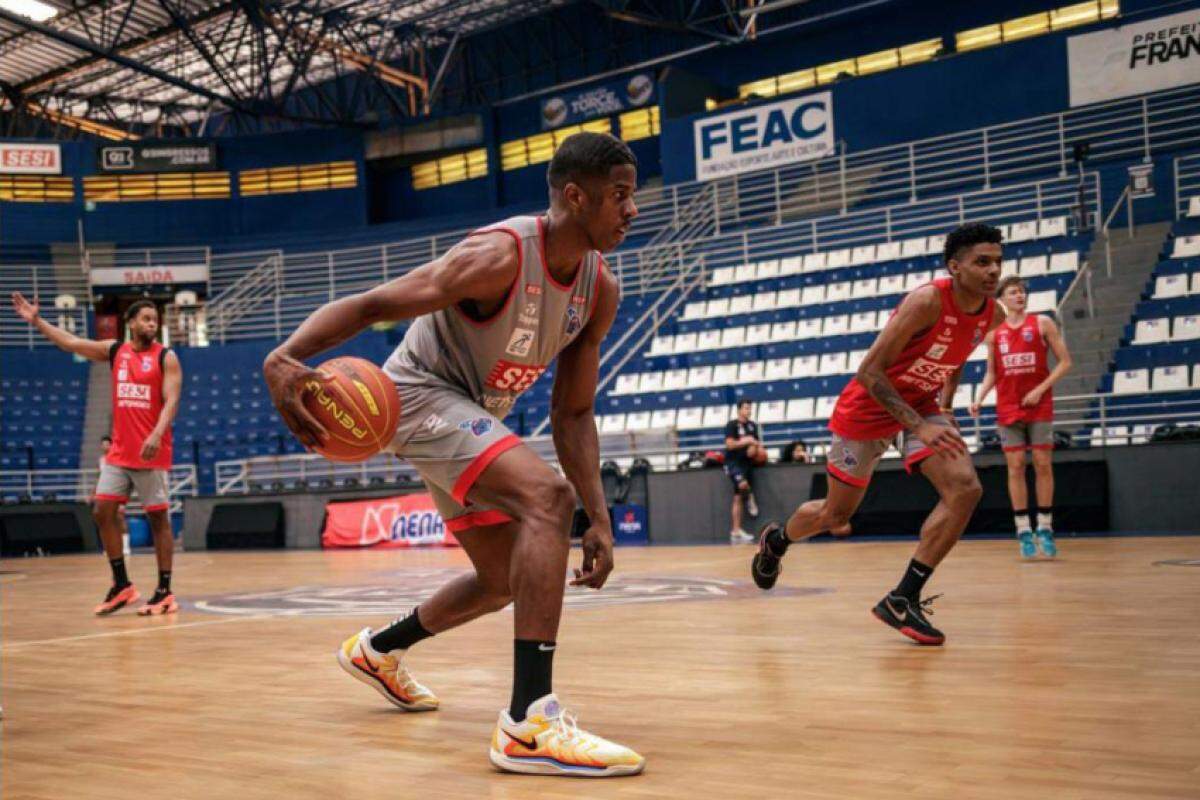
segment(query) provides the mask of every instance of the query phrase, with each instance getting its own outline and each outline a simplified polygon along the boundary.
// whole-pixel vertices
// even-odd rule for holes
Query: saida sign
[[[696,172],[697,180],[708,180],[746,172],[825,157],[835,151],[834,125],[831,92],[824,92],[700,119],[693,126]]]

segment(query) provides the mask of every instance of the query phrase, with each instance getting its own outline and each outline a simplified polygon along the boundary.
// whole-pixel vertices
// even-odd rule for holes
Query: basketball
[[[306,382],[303,389],[303,404],[330,433],[326,443],[316,450],[330,460],[344,462],[363,461],[382,451],[394,436],[400,417],[400,400],[395,386],[379,367],[365,359],[353,357],[339,357],[323,363],[317,368],[333,377],[325,383],[315,379]]]
[[[752,461],[757,466],[761,466],[766,464],[768,460],[768,451],[763,447],[757,447],[753,449]]]

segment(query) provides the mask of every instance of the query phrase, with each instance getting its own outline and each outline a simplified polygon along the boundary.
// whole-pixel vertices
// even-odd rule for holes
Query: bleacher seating
[[[0,391],[4,399],[0,406],[0,470],[49,469],[69,469],[78,467],[84,408],[87,400],[87,364],[58,351],[35,351],[6,348],[0,351]]]

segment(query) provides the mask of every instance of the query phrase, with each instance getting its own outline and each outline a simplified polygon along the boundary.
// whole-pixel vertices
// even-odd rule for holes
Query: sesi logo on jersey
[[[497,361],[495,365],[488,375],[485,383],[485,387],[516,393],[525,392],[545,371],[547,367],[536,365],[524,365],[501,359]]]
[[[117,395],[119,399],[150,400],[150,386],[140,384],[120,383],[117,388]]]

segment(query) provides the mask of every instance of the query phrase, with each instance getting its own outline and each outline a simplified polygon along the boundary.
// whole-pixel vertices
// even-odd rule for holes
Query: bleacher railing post
[[[776,213],[776,225],[782,225],[782,205],[780,179],[780,169],[776,169],[773,174],[774,180],[774,198]]]
[[[984,189],[990,189],[990,153],[989,132],[989,128],[982,128],[982,135],[983,158],[984,172]]]
[[[1057,120],[1060,160],[1060,177],[1065,178],[1067,175],[1067,167],[1065,143],[1065,129],[1064,114],[1060,113],[1057,116]]]
[[[915,167],[915,147],[913,143],[909,143],[908,148],[909,177],[910,187],[910,201],[915,202],[917,199],[917,189]]]
[[[1141,103],[1143,134],[1143,150],[1144,148],[1143,158],[1144,162],[1151,163],[1151,148],[1148,106],[1148,98],[1143,97]]]

